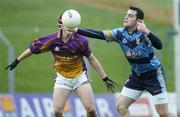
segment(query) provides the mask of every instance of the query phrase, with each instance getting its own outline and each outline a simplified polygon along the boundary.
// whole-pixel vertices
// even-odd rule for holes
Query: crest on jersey
[[[54,51],[55,49],[55,51],[59,51],[59,47],[55,47]]]
[[[136,40],[136,44],[139,45],[140,43],[140,38],[137,38]]]
[[[127,40],[124,38],[123,37],[122,43],[127,43]]]

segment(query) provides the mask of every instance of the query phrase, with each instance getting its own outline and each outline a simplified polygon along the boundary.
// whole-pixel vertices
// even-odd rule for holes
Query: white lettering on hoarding
[[[138,104],[135,103],[131,105],[129,109],[129,110],[131,114],[131,115],[136,116],[149,116],[150,114],[150,108],[149,108],[147,103],[136,103]]]
[[[0,117],[3,117],[3,114],[1,110],[0,111]]]
[[[86,111],[81,102],[80,99],[76,98],[74,100],[75,105],[75,109],[76,117],[86,117]]]
[[[38,117],[43,117],[41,108],[40,103],[38,98],[33,98],[33,102],[35,109],[36,112]]]
[[[96,103],[99,111],[99,116],[102,117],[113,117],[113,115],[111,111],[110,110],[108,103],[105,99],[99,98],[100,99],[96,99]]]
[[[43,98],[42,101],[46,115],[46,117],[52,117],[53,115],[53,106],[52,99],[48,98]]]
[[[25,98],[21,98],[20,101],[21,113],[21,117],[35,117],[34,113],[33,112],[33,111]]]

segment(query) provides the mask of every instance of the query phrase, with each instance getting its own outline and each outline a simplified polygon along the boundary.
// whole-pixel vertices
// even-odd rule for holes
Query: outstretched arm
[[[104,82],[108,90],[108,91],[115,92],[116,90],[116,86],[117,84],[115,82],[108,78],[108,77],[104,71],[100,63],[92,53],[91,54],[88,58],[88,60],[91,65],[95,70]]]
[[[19,57],[18,57],[10,64],[4,69],[9,69],[10,71],[14,69],[19,63],[19,62],[28,57],[32,55],[32,53],[30,49],[25,50]]]
[[[29,48],[23,52],[17,59],[19,61],[21,61],[26,58],[32,55],[32,53],[30,49]]]
[[[94,55],[92,52],[91,55],[87,58],[92,67],[93,67],[100,77],[102,79],[106,77],[107,76],[104,70],[103,69],[103,68],[100,63]]]
[[[77,29],[76,33],[77,31],[77,33],[88,37],[95,38],[103,40],[105,40],[105,37],[102,31],[98,31],[90,29]]]

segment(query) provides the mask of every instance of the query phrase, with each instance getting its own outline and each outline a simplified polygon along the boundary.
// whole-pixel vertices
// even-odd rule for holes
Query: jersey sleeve
[[[89,42],[87,38],[83,36],[81,36],[81,39],[83,39],[82,44],[83,42],[83,51],[82,52],[83,56],[89,57],[92,52],[89,46]]]
[[[50,51],[49,50],[50,45],[56,40],[58,36],[57,35],[59,34],[55,33],[41,38],[39,38],[37,39],[32,41],[29,45],[29,47],[32,53],[37,54],[42,53]]]
[[[107,42],[116,41],[117,42],[118,41],[117,37],[117,33],[119,29],[117,27],[116,29],[108,30],[104,30],[103,33]],[[121,31],[121,30],[120,29],[120,31]]]
[[[148,47],[152,47],[152,43],[151,42],[147,36],[148,35],[143,35],[144,38],[143,43]]]

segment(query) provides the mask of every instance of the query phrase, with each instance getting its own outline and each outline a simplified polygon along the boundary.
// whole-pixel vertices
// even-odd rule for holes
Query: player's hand
[[[146,34],[147,35],[149,35],[150,31],[146,26],[143,20],[141,22],[140,20],[137,24],[137,30]]]
[[[9,69],[11,71],[12,70],[18,65],[19,61],[17,59],[15,60],[5,68],[5,70]]]
[[[116,83],[110,79],[106,76],[107,77],[103,78],[103,80],[108,90],[109,91],[113,93],[116,92],[117,87],[117,83]]]

